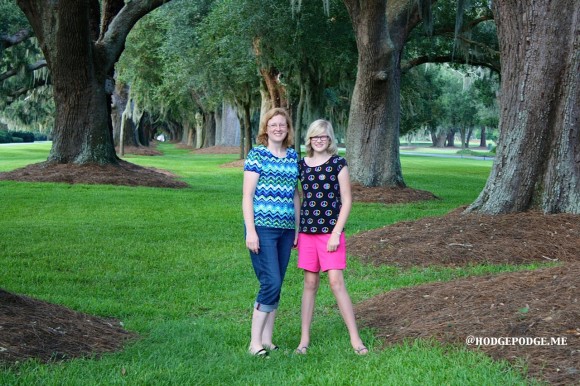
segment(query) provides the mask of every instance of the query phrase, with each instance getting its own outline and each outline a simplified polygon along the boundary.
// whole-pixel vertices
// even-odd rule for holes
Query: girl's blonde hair
[[[314,151],[311,145],[311,137],[316,136],[322,135],[326,135],[329,137],[328,142],[328,147],[326,151],[330,154],[334,155],[338,154],[338,148],[337,143],[332,125],[329,121],[323,119],[319,119],[311,123],[307,131],[306,136],[306,140],[305,144],[307,156],[312,158]]]
[[[262,118],[260,123],[259,130],[256,140],[257,143],[268,147],[268,136],[267,132],[268,126],[268,121],[274,117],[274,116],[281,115],[286,119],[286,122],[288,131],[286,136],[283,142],[283,146],[287,148],[292,146],[294,143],[294,131],[290,117],[288,113],[285,109],[281,108],[273,108],[266,112]]]

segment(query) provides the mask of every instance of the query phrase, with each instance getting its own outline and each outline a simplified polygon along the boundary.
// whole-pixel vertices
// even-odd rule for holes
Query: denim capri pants
[[[259,253],[256,254],[250,251],[253,268],[260,284],[260,288],[254,306],[257,310],[269,313],[277,309],[279,304],[281,288],[285,275],[294,241],[295,229],[287,229],[256,226],[256,230],[259,240]]]

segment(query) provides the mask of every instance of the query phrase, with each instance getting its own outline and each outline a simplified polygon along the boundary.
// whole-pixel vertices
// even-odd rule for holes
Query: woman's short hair
[[[264,114],[260,123],[259,130],[256,140],[257,143],[268,147],[268,136],[267,132],[268,126],[268,121],[274,117],[274,116],[281,115],[285,117],[287,125],[287,135],[283,142],[283,146],[287,148],[292,146],[294,143],[294,131],[290,117],[288,113],[285,109],[281,108],[273,108],[268,111]]]
[[[332,125],[329,121],[322,119],[318,119],[311,123],[307,131],[306,136],[306,140],[305,144],[307,156],[312,158],[314,151],[311,145],[311,137],[322,135],[326,135],[329,137],[328,141],[328,145],[327,152],[332,155],[338,154],[338,148],[336,139]]]

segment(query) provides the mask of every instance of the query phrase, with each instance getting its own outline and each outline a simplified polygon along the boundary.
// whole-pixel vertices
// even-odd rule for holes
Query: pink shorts
[[[313,272],[325,272],[329,270],[342,270],[346,268],[346,249],[344,232],[340,236],[340,243],[336,251],[330,253],[327,249],[327,243],[332,234],[311,234],[299,233],[297,249],[298,249],[298,268]]]

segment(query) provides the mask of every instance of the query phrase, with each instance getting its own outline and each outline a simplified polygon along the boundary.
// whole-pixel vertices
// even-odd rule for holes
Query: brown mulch
[[[559,267],[455,280],[448,283],[434,283],[389,291],[356,305],[355,311],[364,326],[372,327],[387,345],[421,338],[483,351],[494,359],[507,360],[517,367],[522,365],[521,359],[528,368],[528,376],[559,385],[568,385],[578,381],[580,374],[580,260]],[[480,346],[466,341],[471,336],[478,338],[496,338],[511,337],[524,339],[501,344],[488,340],[479,341]],[[560,342],[551,340],[560,337]]]
[[[0,363],[17,363],[32,358],[45,362],[55,361],[80,357],[98,356],[103,353],[120,350],[125,342],[136,337],[134,333],[126,331],[118,320],[93,316],[73,311],[68,308],[23,296],[10,293],[0,289]]]
[[[458,280],[445,283],[435,283],[390,291],[357,305],[357,316],[389,344],[420,338],[435,339],[443,343],[464,344],[467,336],[490,337],[567,338],[567,345],[554,346],[532,345],[493,345],[480,348],[495,359],[506,359],[517,367],[523,361],[528,368],[528,375],[556,385],[566,385],[580,378],[580,215],[563,214],[545,215],[539,212],[531,212],[493,216],[476,214],[462,214],[462,208],[443,216],[399,223],[351,236],[346,243],[349,253],[366,263],[376,265],[384,264],[403,268],[436,266],[459,267],[486,264],[524,264],[558,262],[564,264],[559,267]]]
[[[44,162],[29,165],[25,167],[8,172],[0,172],[0,180],[9,180],[31,182],[59,182],[71,184],[99,184],[174,188],[178,189],[188,187],[187,183],[177,180],[177,177],[166,171],[158,169],[142,167],[120,159],[117,165],[106,165],[92,164],[86,165],[60,164]]]
[[[402,267],[423,266],[460,266],[482,264],[523,264],[535,262],[552,262],[575,261],[580,255],[580,216],[569,214],[546,215],[536,212],[501,215],[462,214],[462,208],[441,217],[425,218],[415,221],[400,222],[392,225],[351,236],[347,243],[349,253],[370,264],[386,264]]]
[[[351,188],[353,200],[359,202],[390,204],[402,204],[419,201],[438,199],[433,193],[426,191],[408,188],[371,187],[367,187],[357,184],[352,184]]]
[[[124,147],[124,154],[127,155],[152,156],[159,156],[164,154],[156,149],[157,143],[153,143],[149,146],[132,146]],[[119,156],[120,154],[120,147],[115,147],[116,151]]]
[[[467,336],[488,337],[567,338],[567,345],[489,345],[478,348],[494,358],[508,360],[515,366],[527,366],[529,376],[558,385],[572,384],[580,379],[580,230],[580,216],[567,214],[547,215],[535,212],[496,216],[465,214],[459,209],[444,216],[399,223],[351,236],[347,241],[349,254],[368,264],[386,264],[402,268],[437,266],[458,267],[483,264],[521,264],[559,262],[561,266],[530,271],[490,275],[417,286],[390,291],[356,305],[357,316],[364,326],[373,328],[386,344],[396,344],[408,339],[430,339],[464,347]],[[0,362],[12,363],[29,358],[37,358],[44,361],[96,354],[106,351],[121,349],[119,343],[131,334],[121,331],[118,322],[82,315],[58,306],[4,293],[0,298]],[[0,173],[0,179],[78,183],[97,183],[170,187],[187,186],[169,173],[140,167],[122,161],[120,167],[50,165],[38,164],[7,173]],[[363,188],[355,185],[352,192],[355,201],[394,204],[437,198],[428,192],[406,189]],[[228,151],[235,155],[239,150],[214,148],[214,153],[223,154]],[[241,167],[244,160],[238,160],[222,167]],[[91,343],[87,336],[98,336],[102,341]],[[41,316],[34,316],[34,307]],[[197,152],[212,152],[200,148]],[[13,303],[29,305],[15,307]],[[45,331],[40,335],[35,335],[35,331]],[[95,325],[101,330],[94,334]],[[12,313],[4,312],[11,306]]]

